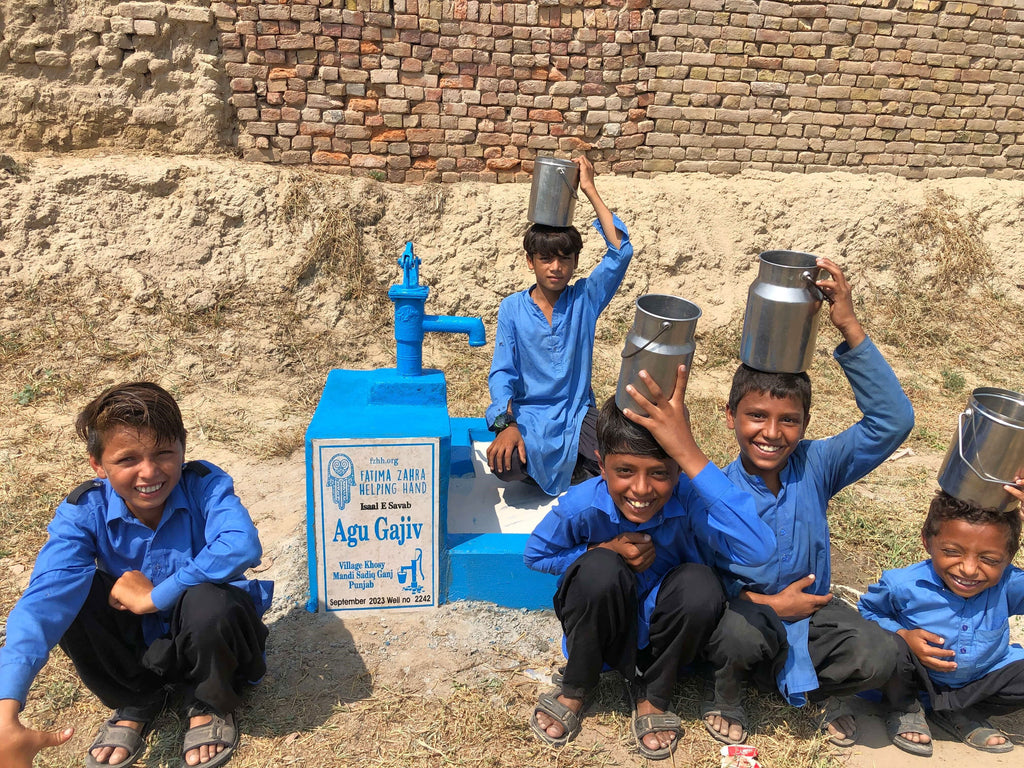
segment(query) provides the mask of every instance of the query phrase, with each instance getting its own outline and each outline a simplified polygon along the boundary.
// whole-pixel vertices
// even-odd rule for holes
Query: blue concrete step
[[[493,438],[483,418],[452,418],[451,475],[449,486],[447,514],[447,532],[442,559],[443,594],[446,600],[479,600],[514,608],[550,608],[557,581],[555,576],[530,570],[524,565],[522,555],[526,542],[533,528],[554,504],[554,500],[536,488],[524,483],[501,484],[487,469],[485,454],[487,445]]]

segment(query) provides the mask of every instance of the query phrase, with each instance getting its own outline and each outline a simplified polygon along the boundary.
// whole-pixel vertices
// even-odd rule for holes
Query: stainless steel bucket
[[[808,370],[812,361],[818,326],[818,313],[825,296],[815,284],[823,270],[817,267],[814,255],[796,251],[777,250],[761,252],[758,276],[749,288],[740,348],[740,360],[747,365],[761,371],[796,373]]]
[[[1003,489],[1002,485],[1013,485],[1016,477],[1024,474],[1024,395],[1008,390],[987,387],[975,389],[969,399],[965,410],[960,414],[957,431],[953,437],[938,475],[939,486],[952,496],[982,507],[1008,510],[1018,504],[1018,500]]]
[[[559,227],[571,226],[577,196],[576,191],[579,178],[579,167],[571,161],[550,157],[537,157],[534,162],[532,181],[527,217],[528,221],[538,224]]]
[[[615,400],[619,409],[630,408],[647,415],[626,391],[627,384],[633,384],[641,394],[650,398],[649,390],[638,377],[640,370],[646,370],[667,397],[673,392],[679,365],[690,365],[695,349],[694,337],[697,321],[701,315],[701,309],[690,301],[671,295],[647,294],[637,298],[635,317],[624,346]]]

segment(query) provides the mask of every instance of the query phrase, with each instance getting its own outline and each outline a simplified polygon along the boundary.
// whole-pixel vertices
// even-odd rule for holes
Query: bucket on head
[[[1003,489],[1003,485],[1013,485],[1016,477],[1024,475],[1024,395],[1008,390],[984,387],[973,390],[966,407],[959,417],[957,432],[953,437],[938,475],[938,482],[941,489],[952,496],[982,507],[1009,510],[1018,504],[1018,500]]]
[[[579,179],[579,167],[571,161],[552,157],[537,157],[534,162],[532,181],[527,218],[530,222],[547,226],[566,227],[571,225],[577,196],[576,191]]]
[[[758,276],[749,288],[740,347],[740,359],[745,364],[760,371],[795,373],[806,371],[811,365],[818,326],[818,311],[825,296],[815,283],[823,271],[816,264],[816,257],[812,254],[795,251],[777,250],[761,252]]]
[[[673,392],[679,365],[691,365],[695,347],[694,339],[697,321],[701,315],[700,307],[675,295],[647,294],[637,298],[635,317],[624,346],[615,400],[619,410],[629,408],[646,415],[644,411],[625,390],[630,383],[643,395],[651,399],[649,390],[638,377],[640,370],[646,370],[667,398]]]

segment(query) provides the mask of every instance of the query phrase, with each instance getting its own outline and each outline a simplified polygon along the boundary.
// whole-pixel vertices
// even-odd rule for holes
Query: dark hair
[[[615,400],[613,396],[604,403],[599,413],[597,428],[597,441],[599,454],[602,459],[609,454],[626,454],[664,459],[669,458],[667,453],[646,428],[639,426],[625,417],[615,404]]]
[[[178,405],[170,394],[158,385],[146,381],[116,385],[109,388],[85,406],[76,419],[75,426],[78,436],[86,442],[88,454],[98,461],[102,459],[105,436],[112,430],[120,426],[152,430],[158,443],[171,443],[177,440],[184,449],[186,432]]]
[[[728,409],[735,414],[742,398],[751,392],[766,393],[775,398],[781,399],[797,397],[803,405],[805,416],[810,413],[811,399],[811,384],[809,376],[805,372],[795,373],[763,372],[741,363],[734,375],[728,401]]]
[[[1008,510],[981,507],[954,497],[940,489],[931,501],[928,513],[922,527],[922,536],[928,541],[938,534],[942,523],[954,520],[962,520],[973,525],[995,525],[1005,527],[1007,536],[1007,550],[1011,560],[1019,550],[1022,525],[1020,514],[1016,506]]]
[[[578,230],[574,226],[562,227],[556,227],[539,224],[532,224],[527,230],[523,239],[523,246],[528,256],[540,255],[545,257],[566,256],[578,256],[583,246],[582,238]]]

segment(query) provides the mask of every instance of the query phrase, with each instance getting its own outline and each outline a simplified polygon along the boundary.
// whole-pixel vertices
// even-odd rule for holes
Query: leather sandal
[[[142,754],[146,746],[146,737],[149,731],[149,723],[142,723],[142,728],[137,730],[129,726],[116,725],[117,721],[126,721],[132,718],[122,717],[119,711],[115,711],[113,715],[102,725],[94,741],[87,751],[85,763],[88,768],[127,768],[135,763]],[[128,756],[120,762],[110,762],[100,763],[94,758],[92,752],[96,749],[105,747],[116,749],[120,748],[128,751]]]
[[[530,721],[530,726],[535,735],[547,744],[557,747],[562,747],[577,736],[581,730],[582,716],[582,709],[577,713],[558,700],[557,695],[551,691],[540,694]],[[536,716],[538,712],[544,714],[562,726],[563,730],[562,736],[554,737],[549,734],[540,726]]]
[[[185,735],[181,755],[182,759],[181,768],[215,768],[226,763],[233,755],[235,749],[239,743],[240,734],[235,722],[233,713],[223,717],[213,713],[208,713],[212,718],[209,723],[189,728]],[[185,757],[188,752],[204,746],[224,745],[224,749],[211,757],[208,761],[191,766],[187,763]]]
[[[933,745],[931,741],[925,742],[914,742],[901,734],[908,733],[917,733],[931,738],[931,733],[923,711],[918,703],[917,709],[913,711],[906,711],[892,710],[887,714],[885,722],[888,735],[894,746],[910,754],[927,757],[932,756],[933,752]]]

